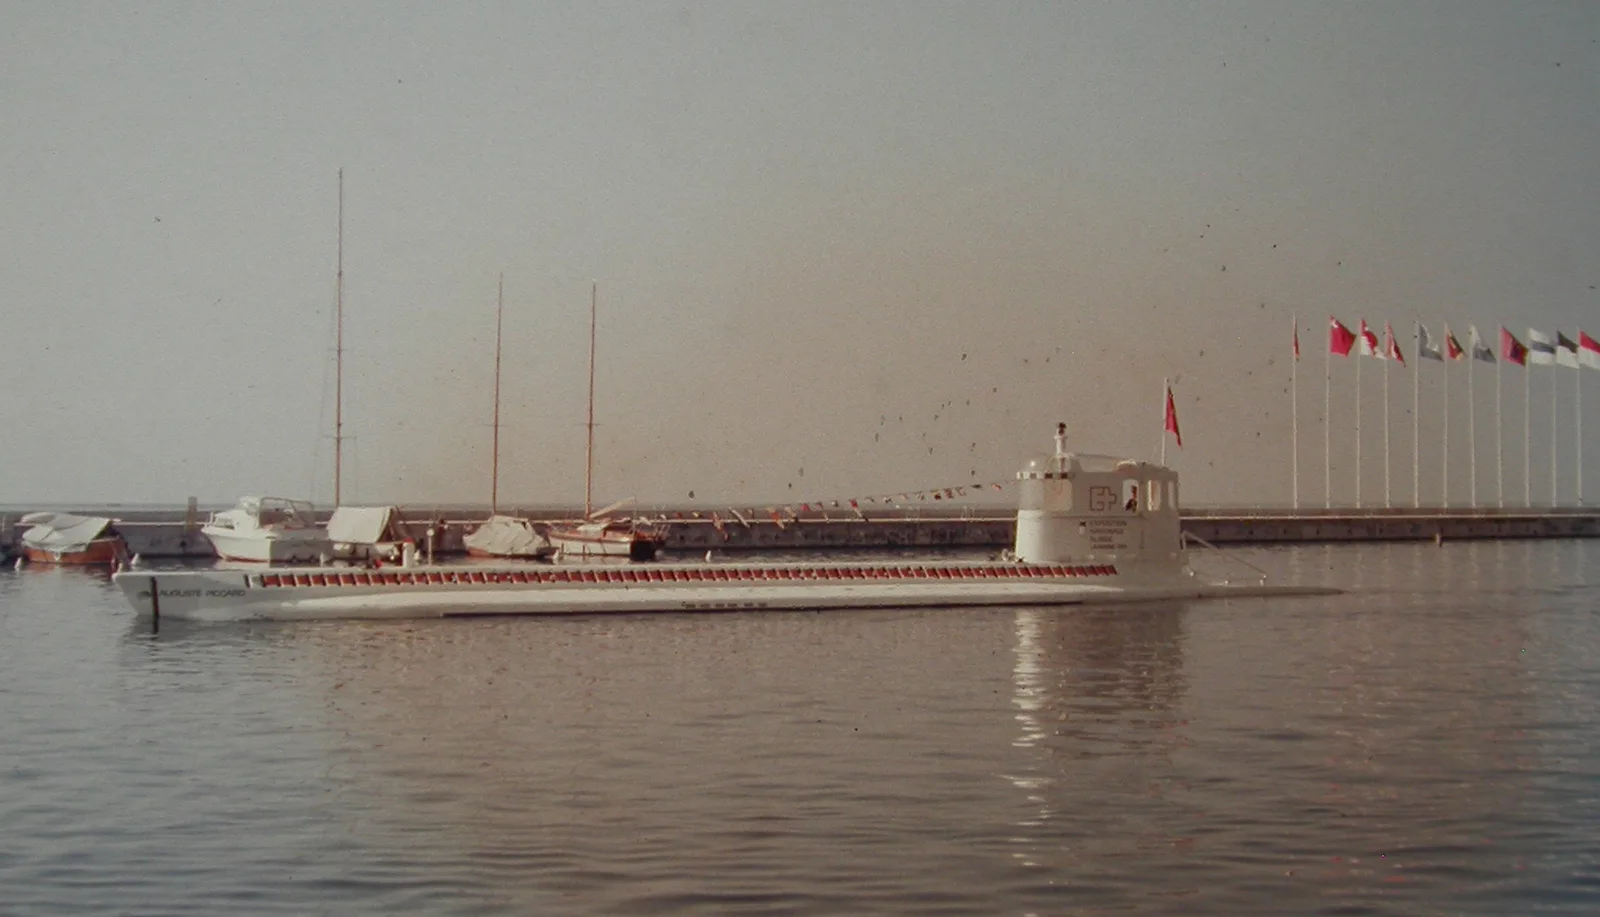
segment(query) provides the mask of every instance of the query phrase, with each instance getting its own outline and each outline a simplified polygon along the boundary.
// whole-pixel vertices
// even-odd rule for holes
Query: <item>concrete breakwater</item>
[[[1249,510],[1227,509],[1185,511],[1183,530],[1214,544],[1314,543],[1321,542],[1600,537],[1600,509],[1424,509]],[[797,519],[694,517],[674,518],[676,510],[641,510],[651,518],[668,517],[668,552],[702,553],[708,550],[890,549],[985,548],[997,551],[1012,546],[1015,530],[1014,514],[1000,506],[936,511],[879,512],[861,516],[807,516]],[[81,513],[116,517],[132,552],[153,558],[208,557],[214,552],[199,529],[205,518],[191,510],[121,510],[111,508]],[[481,510],[461,509],[403,512],[399,533],[442,556],[464,553],[462,538],[486,516]],[[555,509],[528,513],[529,518],[547,521],[574,517],[566,511]],[[15,515],[0,523],[0,537],[15,544]]]

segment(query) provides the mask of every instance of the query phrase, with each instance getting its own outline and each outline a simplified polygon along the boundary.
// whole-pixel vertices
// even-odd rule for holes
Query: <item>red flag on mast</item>
[[[1174,396],[1169,384],[1166,391],[1164,430],[1174,435],[1177,447],[1182,448],[1182,440],[1175,405]]]
[[[1504,361],[1521,366],[1527,366],[1528,348],[1507,329],[1502,325],[1501,332],[1501,356]]]
[[[1356,340],[1356,334],[1336,319],[1330,316],[1330,325],[1329,348],[1331,354],[1342,356],[1348,356]]]
[[[1396,361],[1405,366],[1405,359],[1392,330],[1392,325],[1386,322],[1385,330],[1386,334],[1385,347],[1388,359]]]
[[[1582,364],[1593,369],[1600,369],[1600,343],[1586,333],[1579,331],[1579,357]]]

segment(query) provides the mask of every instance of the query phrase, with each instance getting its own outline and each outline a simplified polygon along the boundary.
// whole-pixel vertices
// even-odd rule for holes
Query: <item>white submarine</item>
[[[1147,462],[1068,452],[1064,424],[1057,426],[1054,453],[1030,459],[1017,474],[1020,492],[1014,548],[999,561],[783,563],[639,563],[624,565],[417,565],[410,550],[399,566],[177,570],[120,570],[112,576],[139,614],[210,621],[442,617],[476,615],[875,609],[1010,605],[1055,606],[1252,596],[1327,595],[1339,590],[1295,585],[1204,581],[1192,569],[1180,522],[1178,476],[1172,469]]]

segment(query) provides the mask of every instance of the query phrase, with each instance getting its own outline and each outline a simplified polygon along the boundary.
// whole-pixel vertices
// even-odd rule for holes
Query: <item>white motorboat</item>
[[[313,506],[308,502],[276,497],[245,496],[240,498],[236,508],[213,514],[201,529],[222,560],[274,564],[315,563],[326,561],[334,556],[334,545],[327,532],[316,524]]]
[[[255,571],[118,571],[113,578],[139,614],[203,620],[442,617],[454,615],[720,611],[1097,604],[1220,597],[1334,594],[1336,589],[1267,583],[1265,575],[1251,582],[1207,581],[1193,572],[1179,518],[1177,474],[1156,464],[1066,452],[1064,430],[1058,427],[1055,453],[1030,460],[1018,474],[1020,493],[1015,548],[1005,560],[982,562],[896,562],[673,564],[590,566],[417,566],[408,549],[400,566],[306,570],[271,568]]]

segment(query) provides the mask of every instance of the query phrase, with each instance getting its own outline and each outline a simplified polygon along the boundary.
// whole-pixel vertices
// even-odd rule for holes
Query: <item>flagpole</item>
[[[1365,329],[1363,325],[1362,334],[1362,339],[1358,347],[1356,363],[1355,412],[1355,488],[1354,505],[1357,509],[1361,508],[1362,482],[1361,415],[1361,355],[1360,350],[1365,348]]]
[[[1579,506],[1584,506],[1583,487],[1583,468],[1582,449],[1583,441],[1581,427],[1581,395],[1582,363],[1580,358],[1580,364],[1576,369],[1577,375],[1575,385],[1576,401],[1575,405],[1576,433],[1576,472],[1577,502]]]
[[[1417,332],[1415,336],[1417,357],[1417,364],[1413,371],[1414,384],[1413,399],[1413,497],[1414,508],[1420,508],[1420,449],[1419,445],[1420,419],[1420,372],[1422,360],[1421,345],[1420,318],[1414,322]]]
[[[1330,431],[1331,409],[1331,386],[1332,320],[1330,316],[1329,342],[1325,349],[1325,390],[1324,429],[1325,461],[1324,465],[1325,479],[1325,509],[1331,509],[1331,440]]]
[[[1531,366],[1526,366],[1524,374],[1524,475],[1525,479],[1524,496],[1524,506],[1531,509],[1531,409],[1530,388]]]
[[[1551,508],[1558,507],[1558,467],[1557,444],[1557,387],[1556,376],[1552,367],[1551,386],[1550,432],[1551,436]]]
[[[1495,382],[1496,394],[1496,413],[1497,479],[1497,502],[1500,509],[1505,508],[1503,471],[1503,434],[1502,417],[1501,368],[1504,358],[1497,363]]]
[[[1474,332],[1473,338],[1469,343],[1470,352],[1468,356],[1469,370],[1469,479],[1470,507],[1475,510],[1478,506],[1476,467],[1475,406],[1475,364],[1477,360],[1476,352],[1479,342]]]
[[[1441,507],[1449,507],[1448,473],[1449,465],[1449,382],[1449,365],[1453,361],[1449,351],[1450,333],[1448,324],[1444,324],[1446,356],[1443,368],[1443,426],[1442,433],[1443,447],[1441,451],[1442,459],[1442,478]]]
[[[1166,468],[1166,412],[1167,398],[1170,387],[1169,379],[1164,376],[1163,383],[1163,392],[1161,400],[1162,427],[1160,453],[1160,465]]]
[[[1385,508],[1392,508],[1391,470],[1390,449],[1390,415],[1389,370],[1390,355],[1386,353],[1383,366],[1384,428],[1385,500]],[[1391,326],[1386,322],[1385,348],[1387,351],[1392,335]]]
[[[1292,508],[1298,510],[1300,506],[1298,478],[1298,405],[1297,388],[1298,366],[1298,321],[1296,316],[1292,316],[1294,351],[1291,362],[1291,419],[1292,453]]]

